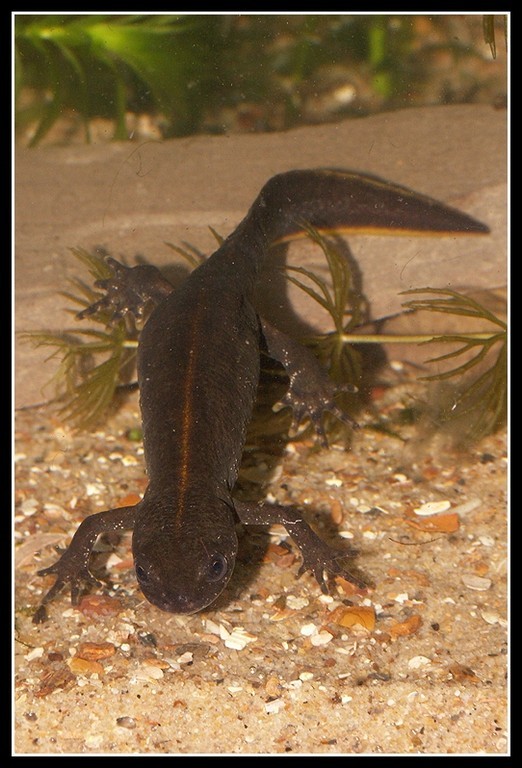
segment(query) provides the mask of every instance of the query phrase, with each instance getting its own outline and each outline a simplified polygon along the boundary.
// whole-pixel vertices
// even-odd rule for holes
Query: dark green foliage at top
[[[113,117],[116,122],[115,138],[126,138],[124,127],[125,110],[131,109],[139,113],[157,111],[164,113],[177,134],[189,133],[194,127],[196,104],[204,99],[211,86],[211,72],[208,66],[209,57],[219,57],[224,38],[216,32],[216,17],[140,16],[73,16],[48,15],[44,16],[18,16],[16,28],[16,83],[18,93],[23,85],[44,93],[44,103],[33,105],[32,110],[41,112],[41,120],[32,144],[39,141],[66,107],[77,111],[85,121],[87,133],[89,119],[95,116]],[[34,115],[21,113],[18,119],[29,120]]]
[[[416,103],[433,69],[432,57],[444,48],[457,65],[470,57],[480,60],[487,48],[485,41],[477,47],[458,38],[451,26],[451,15],[429,17],[437,43],[419,29],[414,15],[273,15],[79,14],[63,15],[50,13],[43,15],[15,15],[15,66],[17,130],[36,125],[30,142],[37,145],[61,115],[73,113],[83,120],[88,141],[90,120],[98,116],[113,120],[115,139],[126,139],[125,113],[154,115],[164,137],[226,130],[223,113],[257,105],[248,117],[248,130],[275,130],[310,121],[302,105],[315,99],[336,71],[343,82],[355,80],[360,99],[354,104],[338,105],[336,115],[362,115],[371,110],[389,109]],[[494,21],[489,16],[485,27],[488,44],[494,46]]]

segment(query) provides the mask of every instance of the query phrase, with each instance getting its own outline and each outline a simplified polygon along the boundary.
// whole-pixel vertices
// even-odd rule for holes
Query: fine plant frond
[[[137,334],[136,328],[124,320],[114,322],[107,312],[101,312],[93,317],[94,322],[103,325],[103,329],[74,327],[60,332],[24,332],[21,337],[39,347],[48,347],[52,350],[48,358],[61,357],[60,362],[50,384],[54,385],[57,400],[63,403],[60,413],[77,427],[84,428],[98,421],[113,400],[118,386],[124,383],[122,377],[127,369],[131,368],[136,354]],[[70,282],[75,292],[64,291],[60,294],[77,306],[66,310],[75,316],[79,311],[95,302],[102,295],[75,277]],[[74,248],[71,252],[88,270],[94,280],[105,279],[110,276],[110,270],[103,257],[97,253],[90,253],[80,248]]]
[[[427,381],[457,382],[452,394],[451,406],[442,408],[436,419],[439,423],[457,422],[461,425],[468,419],[463,429],[472,441],[497,430],[505,421],[507,413],[507,324],[474,298],[452,290],[427,287],[409,290],[403,293],[424,297],[409,300],[403,305],[406,310],[423,311],[459,316],[484,323],[484,329],[477,332],[412,334],[393,337],[384,333],[367,335],[353,332],[362,319],[362,301],[352,289],[350,269],[347,259],[318,232],[308,227],[308,234],[322,249],[326,257],[332,281],[332,289],[314,273],[301,267],[289,267],[290,271],[306,278],[308,283],[289,275],[289,280],[329,312],[335,327],[335,331],[310,340],[317,351],[318,355],[327,365],[334,380],[339,383],[357,384],[362,375],[360,354],[352,346],[363,344],[415,343],[422,345],[446,343],[452,347],[449,351],[426,360],[427,365],[454,360],[456,365],[446,370],[421,377]],[[344,323],[346,315],[351,319]]]
[[[505,423],[507,416],[507,346],[504,340],[497,356],[491,365],[466,386],[457,387],[451,395],[451,404],[441,408],[438,415],[439,423],[446,424],[464,425],[466,440],[475,441],[486,435],[494,432]]]
[[[496,47],[495,22],[495,16],[485,14],[483,17],[483,35],[485,43],[489,45],[493,59],[495,59],[497,50]],[[506,50],[507,48],[507,15],[503,16],[504,39]]]
[[[497,325],[504,331],[507,327],[506,323],[499,318],[480,303],[471,297],[455,291],[447,289],[438,289],[426,287],[404,291],[402,295],[423,294],[432,294],[438,297],[433,299],[412,300],[404,303],[403,307],[414,310],[421,310],[426,309],[433,312],[437,312],[448,313],[454,315],[464,315],[473,318],[479,318]]]
[[[205,261],[206,257],[191,245],[187,243],[183,243],[183,247],[167,241],[165,241],[165,245],[176,252],[176,253],[184,258],[188,263],[191,268],[195,268]]]
[[[221,246],[224,241],[225,238],[218,233],[213,227],[209,225],[209,229],[215,238],[218,245],[219,246]]]
[[[111,271],[104,257],[105,254],[96,252],[92,253],[82,248],[78,247],[71,249],[72,254],[86,267],[95,281],[102,279],[108,279],[111,275]]]
[[[165,241],[165,245],[174,251],[188,262],[190,267],[193,269],[199,266],[207,259],[207,255],[202,253],[189,243],[183,242],[182,247],[173,243]],[[209,226],[209,229],[215,238],[219,247],[223,243],[224,239],[213,227]]]
[[[435,342],[455,345],[455,349],[427,360],[428,364],[454,360],[457,364],[447,370],[422,377],[427,381],[446,382],[450,380],[456,383],[450,394],[450,404],[443,402],[435,419],[441,424],[458,426],[465,438],[474,441],[495,431],[505,423],[507,416],[507,324],[484,306],[473,298],[451,290],[426,288],[406,291],[406,294],[431,294],[435,298],[415,299],[403,304],[408,309],[460,315],[484,322],[484,330],[476,333],[451,333],[435,336],[421,343]]]
[[[85,428],[97,422],[113,400],[118,385],[122,383],[120,375],[124,367],[130,364],[136,353],[135,344],[128,338],[125,323],[120,321],[108,331],[100,331],[93,329],[68,329],[61,333],[30,332],[22,333],[22,337],[39,347],[43,346],[52,348],[48,359],[58,356],[62,358],[50,384],[54,384],[57,400],[63,403],[59,413],[78,427]]]
[[[320,247],[325,257],[331,278],[331,287],[323,280],[311,271],[301,267],[286,267],[287,272],[301,275],[307,279],[314,287],[288,274],[288,280],[304,291],[317,302],[329,313],[337,333],[347,333],[354,327],[360,324],[362,320],[362,298],[353,288],[353,281],[350,266],[347,260],[338,248],[334,247],[329,240],[321,235],[318,230],[305,223],[304,227],[308,237]]]
[[[425,376],[421,377],[429,381],[449,379],[467,373],[485,358],[493,344],[504,340],[504,334],[501,333],[492,335],[486,339],[463,339],[463,336],[455,335],[451,334],[439,336],[435,336],[424,344],[434,343],[438,342],[451,344],[464,342],[461,346],[447,353],[426,360],[426,363],[436,363],[444,361],[464,355],[472,350],[476,350],[475,355],[459,365],[445,372]]]
[[[121,365],[121,358],[122,346],[116,348],[115,353],[95,367],[87,375],[84,380],[75,387],[75,396],[62,408],[61,413],[72,422],[82,426],[97,421],[110,405],[115,395],[116,385]]]

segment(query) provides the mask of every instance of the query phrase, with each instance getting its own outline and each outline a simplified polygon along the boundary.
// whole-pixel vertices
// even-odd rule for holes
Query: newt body
[[[326,575],[341,575],[361,588],[365,585],[338,563],[351,552],[333,550],[316,535],[296,510],[278,505],[239,503],[233,494],[258,385],[261,349],[285,365],[290,385],[283,402],[292,406],[297,417],[309,416],[325,443],[321,419],[327,409],[349,424],[354,422],[335,405],[335,388],[312,354],[259,317],[252,302],[258,272],[270,244],[299,235],[307,223],[320,230],[442,234],[488,232],[486,227],[465,214],[403,188],[365,176],[332,171],[293,171],[270,178],[240,225],[205,263],[198,267],[176,290],[152,266],[127,268],[110,259],[115,277],[102,283],[108,294],[80,315],[111,307],[118,316],[128,311],[139,314],[145,301],[152,298],[156,304],[141,333],[138,351],[138,380],[149,486],[138,505],[100,512],[85,519],[59,561],[38,573],[56,575],[56,581],[44,597],[34,617],[35,623],[46,619],[46,604],[69,582],[73,604],[77,602],[81,581],[91,578],[87,564],[97,535],[110,530],[133,529],[133,552],[137,579],[147,600],[167,612],[193,613],[211,604],[223,590],[233,572],[238,543],[235,525],[283,523],[302,552],[303,560],[300,571],[311,570],[324,591]]]

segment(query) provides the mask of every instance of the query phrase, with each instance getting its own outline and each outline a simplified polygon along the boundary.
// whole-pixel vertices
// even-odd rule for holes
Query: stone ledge
[[[57,295],[79,268],[69,248],[102,246],[118,258],[123,256],[131,263],[138,254],[161,268],[180,261],[164,242],[187,242],[209,254],[216,246],[208,225],[226,236],[240,220],[265,181],[275,173],[299,167],[338,167],[376,174],[461,208],[487,223],[493,232],[487,237],[460,238],[350,237],[349,246],[361,269],[364,291],[370,302],[374,319],[397,313],[401,305],[400,291],[413,287],[496,288],[507,283],[506,234],[506,113],[481,104],[407,110],[283,133],[211,137],[203,136],[169,141],[17,150],[16,157],[16,228],[15,289],[17,330],[59,329],[72,324]],[[18,407],[42,401],[42,386],[53,376],[53,362],[42,364],[49,352],[17,343],[16,366],[16,403]],[[324,320],[298,291],[287,292],[294,314],[292,321],[281,280],[273,273],[269,294],[277,297],[270,310],[274,320],[294,333],[303,329],[303,319],[315,326],[324,326]],[[325,269],[321,252],[304,240],[290,246],[289,259],[317,270]]]

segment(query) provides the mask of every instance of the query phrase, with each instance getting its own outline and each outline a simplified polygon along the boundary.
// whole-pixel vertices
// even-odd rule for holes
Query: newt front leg
[[[339,550],[335,549],[322,540],[312,529],[297,510],[283,505],[265,503],[255,504],[244,503],[234,500],[235,510],[242,524],[247,525],[271,525],[277,523],[283,525],[299,548],[303,559],[298,576],[308,570],[313,574],[323,593],[328,593],[328,588],[325,573],[329,576],[341,576],[362,591],[366,591],[368,585],[361,579],[339,565],[342,559],[354,557],[357,553],[354,549]]]
[[[50,574],[56,575],[56,581],[44,596],[33,618],[33,623],[41,623],[47,619],[46,606],[69,582],[71,591],[71,601],[74,606],[78,603],[81,582],[96,582],[88,567],[92,549],[99,535],[108,532],[133,529],[139,504],[134,506],[117,508],[94,514],[84,519],[75,533],[69,546],[57,562],[50,566],[38,571],[38,575],[43,576]]]
[[[109,256],[106,261],[113,273],[110,278],[96,281],[95,285],[106,292],[104,296],[80,312],[76,317],[83,319],[101,310],[111,311],[115,319],[121,318],[127,313],[131,313],[137,318],[141,316],[147,303],[151,300],[155,305],[172,292],[173,286],[163,277],[158,269],[151,265],[138,265],[134,267],[128,267]]]

